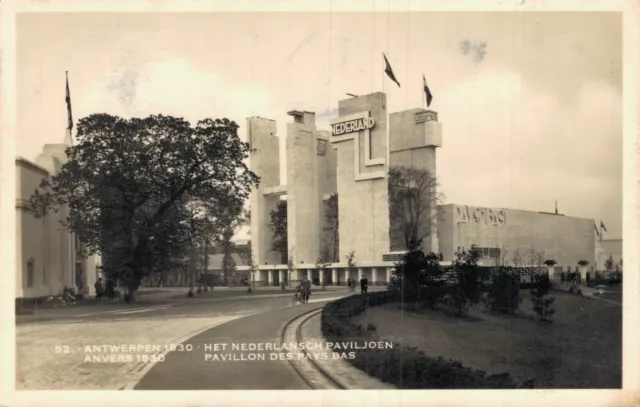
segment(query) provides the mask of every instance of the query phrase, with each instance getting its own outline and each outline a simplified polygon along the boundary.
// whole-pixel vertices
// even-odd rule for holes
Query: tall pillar
[[[270,270],[267,270],[267,275],[268,285],[271,286],[273,285],[274,275],[274,271]]]
[[[290,111],[289,115],[293,116],[294,122],[287,125],[286,151],[287,183],[287,224],[288,232],[287,236],[289,253],[295,253],[295,262],[314,263],[319,256],[321,195],[319,191],[318,172],[318,158],[317,133],[315,123],[315,114],[310,112]]]
[[[249,117],[246,122],[247,126],[247,138],[250,148],[249,169],[260,176],[260,182],[257,188],[253,187],[251,193],[251,242],[256,264],[281,264],[280,254],[271,250],[272,244],[272,233],[269,227],[270,215],[271,210],[275,209],[279,201],[279,195],[267,193],[271,190],[280,186],[279,139],[276,135],[276,121],[257,117]]]
[[[279,270],[279,283],[282,285],[285,281],[286,280],[285,275],[285,270]]]
[[[442,125],[438,121],[437,112],[423,109],[411,109],[404,111],[390,114],[390,130],[389,151],[390,167],[401,166],[428,171],[432,179],[422,191],[424,207],[416,209],[424,213],[418,226],[418,233],[423,239],[423,247],[426,252],[440,253],[437,237],[437,215],[436,164],[436,149],[442,146]],[[391,250],[404,250],[404,235],[402,222],[396,220],[390,224],[398,226],[390,229]]]
[[[372,285],[376,285],[378,278],[378,269],[377,267],[373,267],[372,270],[372,282],[371,280]]]
[[[353,251],[357,259],[365,261],[381,261],[383,254],[389,251],[389,224],[387,166],[387,123],[386,94],[380,92],[339,101],[339,118],[333,121],[331,141],[337,150],[337,187],[340,222],[339,253],[343,256]]]
[[[332,285],[337,285],[338,281],[338,269],[336,268],[332,268]]]
[[[324,283],[325,278],[324,273],[325,275],[325,270],[321,269],[319,269],[319,281],[321,285]]]
[[[392,268],[390,267],[386,267],[386,275],[387,283],[390,282],[392,274]]]
[[[359,267],[358,268],[358,273],[357,277],[358,283],[363,277],[363,268]]]

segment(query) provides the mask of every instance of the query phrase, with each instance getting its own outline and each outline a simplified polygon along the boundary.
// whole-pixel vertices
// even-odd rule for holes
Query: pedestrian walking
[[[98,279],[94,285],[95,291],[95,296],[99,301],[104,294],[104,291],[102,283],[102,278],[98,278]]]
[[[363,278],[363,293],[366,294],[367,294],[368,290],[368,280],[366,276],[364,277]]]
[[[106,283],[106,290],[107,296],[109,300],[113,299],[115,295],[114,284],[113,280],[112,279],[108,279]]]

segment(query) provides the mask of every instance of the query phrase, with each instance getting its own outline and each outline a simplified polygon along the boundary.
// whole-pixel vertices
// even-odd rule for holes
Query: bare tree
[[[269,226],[273,234],[272,246],[271,249],[281,253],[281,259],[283,263],[286,261],[287,257],[288,238],[287,201],[281,200],[275,209],[270,212],[270,221]]]
[[[535,251],[534,260],[534,265],[538,266],[540,269],[544,263],[545,259],[545,254],[544,250],[540,251]]]
[[[287,284],[290,285],[291,285],[291,275],[293,271],[295,268],[295,263],[293,255],[293,253],[291,253],[288,259],[287,264],[288,273]]]
[[[389,168],[389,207],[391,226],[390,231],[392,242],[404,239],[404,247],[408,250],[415,250],[420,247],[424,238],[431,235],[437,225],[437,216],[436,205],[444,200],[444,195],[437,191],[438,181],[428,170],[400,166]]]
[[[508,251],[505,247],[501,247],[500,250],[498,260],[500,264],[498,265],[501,266],[506,266],[508,263],[507,257],[509,252]]]
[[[327,267],[333,262],[332,257],[330,253],[328,248],[325,247],[320,256],[316,261],[316,266],[321,274],[321,284],[323,291],[325,288],[326,275]]]
[[[519,249],[517,249],[513,254],[511,260],[512,263],[515,268],[519,267],[523,265],[524,259]]]
[[[259,270],[259,266],[255,263],[253,254],[251,249],[249,246],[249,254],[248,258],[249,258],[247,265],[251,276],[251,286],[252,290],[255,290],[255,273]]]
[[[348,255],[344,256],[347,261],[347,265],[348,269],[349,277],[353,278],[352,273],[355,269],[356,271],[357,264],[354,259],[355,259],[355,251],[351,251]]]
[[[325,220],[326,226],[324,230],[330,233],[331,255],[332,255],[331,262],[339,262],[338,252],[339,246],[339,224],[338,201],[338,194],[335,193],[330,195],[329,199],[327,201],[327,209],[325,213]]]

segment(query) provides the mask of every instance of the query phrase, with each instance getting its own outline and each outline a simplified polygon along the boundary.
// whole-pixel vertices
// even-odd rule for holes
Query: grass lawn
[[[438,311],[403,312],[398,304],[389,304],[384,307],[371,308],[353,319],[353,323],[363,325],[374,324],[381,339],[417,347],[430,357],[440,357],[459,361],[466,366],[485,371],[490,374],[509,373],[519,383],[534,380],[534,388],[620,388],[622,384],[622,308],[616,305],[561,292],[554,292],[556,312],[553,317],[554,323],[537,322],[522,315],[506,316],[493,314],[483,310],[482,304],[469,314],[474,318],[457,318],[448,316]],[[531,308],[528,293],[523,290],[520,296],[525,297],[520,308],[526,312]]]

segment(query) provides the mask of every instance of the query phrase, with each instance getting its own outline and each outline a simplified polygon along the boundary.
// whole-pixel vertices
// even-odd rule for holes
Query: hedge
[[[518,387],[509,374],[489,375],[485,372],[469,368],[456,361],[427,357],[420,349],[395,343],[392,349],[366,349],[358,350],[355,359],[346,359],[356,367],[371,376],[402,389],[501,389]],[[377,340],[377,335],[368,328],[354,325],[350,319],[365,311],[369,307],[394,303],[398,300],[395,293],[388,291],[346,297],[325,305],[322,314],[322,333],[327,341],[335,342],[348,340],[360,344]]]

